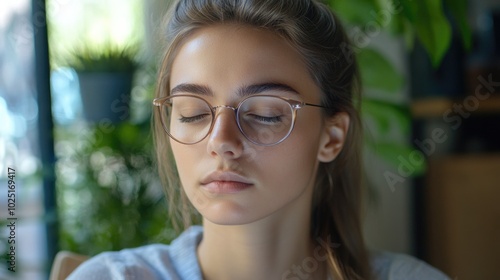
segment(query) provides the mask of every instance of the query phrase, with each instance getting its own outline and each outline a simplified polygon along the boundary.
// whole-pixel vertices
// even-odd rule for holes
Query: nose
[[[221,106],[216,114],[213,127],[208,139],[208,143],[207,148],[209,153],[213,156],[219,156],[227,160],[239,158],[243,153],[243,145],[242,138],[243,136],[240,132],[236,121],[234,108]]]

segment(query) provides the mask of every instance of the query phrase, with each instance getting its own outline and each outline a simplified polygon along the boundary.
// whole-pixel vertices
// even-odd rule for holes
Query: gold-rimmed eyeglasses
[[[325,108],[324,106],[312,104],[278,96],[266,95],[253,95],[245,98],[235,107],[225,105],[213,106],[204,99],[198,96],[181,94],[166,96],[168,97],[155,98],[152,104],[158,108],[162,125],[167,134],[174,140],[183,144],[189,145],[198,143],[207,137],[211,132],[215,122],[216,114],[217,109],[230,109],[234,111],[238,128],[243,135],[251,142],[257,145],[266,146],[271,146],[282,142],[288,137],[294,128],[297,111],[305,106],[311,106]]]

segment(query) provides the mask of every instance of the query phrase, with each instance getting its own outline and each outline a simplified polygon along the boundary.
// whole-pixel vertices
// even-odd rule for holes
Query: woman
[[[325,5],[309,0],[182,0],[175,3],[166,29],[166,49],[159,75],[155,116],[155,133],[159,170],[165,182],[173,216],[181,219],[187,230],[170,245],[154,245],[98,255],[77,269],[70,279],[357,279],[448,279],[442,273],[411,257],[386,253],[369,253],[363,241],[360,218],[361,199],[360,172],[360,124],[357,108],[359,101],[359,80],[356,63],[349,50],[349,43],[341,24]],[[201,214],[203,226],[189,227],[196,212]]]

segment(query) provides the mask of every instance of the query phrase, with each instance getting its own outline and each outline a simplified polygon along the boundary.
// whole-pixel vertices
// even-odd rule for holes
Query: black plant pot
[[[130,115],[130,95],[132,87],[132,83],[133,73],[129,72],[79,72],[78,75],[84,114],[87,121],[94,123],[100,123],[104,122],[119,123],[128,119]]]

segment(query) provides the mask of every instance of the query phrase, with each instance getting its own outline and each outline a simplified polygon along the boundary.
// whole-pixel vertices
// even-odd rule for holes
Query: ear
[[[350,120],[349,115],[345,112],[341,112],[329,118],[325,122],[324,130],[322,133],[318,154],[318,160],[321,162],[330,162],[334,160],[338,155],[341,151],[344,145],[347,135],[349,128]]]

